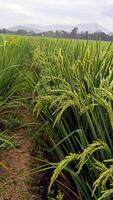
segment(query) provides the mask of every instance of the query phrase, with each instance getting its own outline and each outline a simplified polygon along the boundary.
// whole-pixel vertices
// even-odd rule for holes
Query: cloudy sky
[[[113,0],[0,0],[0,27],[8,27],[16,25],[31,24],[47,25],[48,24],[60,24],[75,25],[81,23],[94,23],[94,22],[104,26],[106,28],[111,31],[113,31]]]

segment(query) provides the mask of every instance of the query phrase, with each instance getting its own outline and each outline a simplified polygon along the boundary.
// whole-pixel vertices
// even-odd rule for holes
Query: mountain
[[[31,24],[31,26],[29,25],[19,25],[17,26],[13,26],[15,27],[8,28],[8,30],[13,31],[23,30],[30,31],[34,31],[35,33],[39,33],[42,32],[35,27],[37,27],[35,24],[34,28]]]
[[[44,26],[32,24],[28,25],[22,25],[9,28],[9,30],[16,31],[20,29],[22,29],[28,31],[34,31],[35,33],[39,33],[49,31],[54,31],[58,30],[59,31],[63,30],[67,32],[71,32],[74,27],[78,27],[78,32],[83,32],[88,31],[90,33],[102,31],[101,32],[109,33],[109,30],[106,29],[100,25],[95,23],[83,23],[85,24],[69,25],[46,25]]]
[[[71,31],[74,27],[75,26],[67,25],[44,25],[46,26],[36,25],[31,24],[29,25],[22,25],[16,26],[9,28],[9,30],[14,31],[16,31],[20,29],[30,31],[31,30],[35,32],[35,33],[39,33],[49,31],[54,31],[59,30],[57,31],[63,30],[68,32],[72,32]]]
[[[100,25],[95,23],[89,23],[85,24],[79,24],[75,26],[78,27],[78,31],[81,32],[89,31],[87,32],[91,33],[98,32],[103,32],[108,34],[110,31],[106,29]]]

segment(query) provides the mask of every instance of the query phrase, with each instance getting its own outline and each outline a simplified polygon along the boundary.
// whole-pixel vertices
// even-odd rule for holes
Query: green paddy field
[[[0,166],[0,171],[5,170],[7,175],[8,165],[4,163],[4,153],[20,147],[12,135],[16,135],[20,127],[27,126],[29,138],[32,144],[32,151],[35,151],[36,145],[40,146],[40,150],[43,155],[39,158],[38,154],[35,155],[35,158],[40,164],[31,169],[31,174],[38,174],[42,173],[49,174],[46,183],[46,193],[42,200],[71,200],[112,200],[113,196],[113,44],[108,42],[92,41],[84,41],[74,40],[41,38],[35,37],[6,36],[2,35],[0,38],[0,150],[1,157]],[[28,120],[21,121],[19,113],[24,113],[24,118],[31,116],[32,122]],[[1,174],[1,183],[0,190],[2,198],[4,187],[2,183],[2,172]],[[21,198],[26,200],[35,199],[37,195],[36,193],[35,197],[31,195],[31,197]],[[35,181],[35,187],[41,187]],[[5,156],[6,161],[8,156]]]

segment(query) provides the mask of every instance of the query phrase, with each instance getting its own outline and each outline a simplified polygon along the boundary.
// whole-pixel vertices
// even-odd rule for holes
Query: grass
[[[10,118],[8,123],[7,114],[11,115],[12,111],[16,114],[21,106],[26,106],[30,112],[33,112],[36,119],[40,118],[42,125],[41,132],[46,133],[46,138],[39,132],[39,138],[41,135],[43,142],[43,147],[47,156],[43,164],[37,171],[44,171],[52,170],[53,174],[49,186],[48,193],[51,193],[55,182],[62,192],[58,195],[57,199],[66,199],[66,192],[70,199],[86,200],[95,199],[102,199],[111,200],[113,193],[113,185],[112,181],[113,171],[112,163],[113,155],[113,76],[113,56],[112,43],[102,42],[70,40],[29,37],[7,36],[1,36],[0,40],[0,112],[1,116],[0,121],[10,125]],[[36,137],[32,134],[33,140],[38,140],[38,131]]]

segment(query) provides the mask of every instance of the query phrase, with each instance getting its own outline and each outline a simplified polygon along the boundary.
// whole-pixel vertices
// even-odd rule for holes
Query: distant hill
[[[35,33],[39,33],[49,31],[53,31],[60,30],[58,31],[63,30],[68,32],[72,32],[71,31],[74,27],[75,26],[67,25],[47,25],[43,26],[39,25],[35,25],[29,24],[31,25],[22,25],[16,26],[9,28],[9,30],[16,31],[20,29],[27,30],[27,31],[31,31],[31,30],[35,32]]]
[[[83,32],[88,31],[89,33],[98,32],[104,32],[108,34],[109,32],[110,31],[106,29],[100,25],[95,23],[89,23],[85,24],[85,23],[83,24],[71,25],[48,25],[44,26],[29,24],[31,25],[22,25],[16,26],[9,28],[9,30],[16,31],[20,29],[28,31],[35,31],[33,32],[38,33],[50,31],[54,31],[59,30],[57,31],[63,30],[67,32],[71,32],[74,27],[78,27],[78,32]]]
[[[86,24],[81,24],[75,25],[78,27],[78,31],[81,32],[89,31],[87,32],[91,33],[98,32],[103,32],[108,34],[110,31],[106,29],[100,25],[95,23],[90,23]]]
[[[35,25],[34,27],[31,25],[32,26],[28,25],[23,26],[25,25],[19,25],[17,26],[13,26],[15,27],[8,28],[8,30],[13,31],[23,30],[30,31],[34,31],[36,33],[40,33],[41,31],[36,28],[38,26]]]

